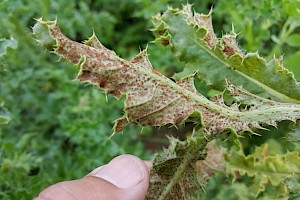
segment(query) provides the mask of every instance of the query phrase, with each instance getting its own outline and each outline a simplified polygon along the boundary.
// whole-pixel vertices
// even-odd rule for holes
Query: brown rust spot
[[[161,42],[161,44],[165,46],[169,45],[169,40],[165,39],[164,38]]]
[[[235,50],[233,50],[235,49],[228,46],[225,46],[223,50],[223,51],[227,56],[229,58],[236,54]]]

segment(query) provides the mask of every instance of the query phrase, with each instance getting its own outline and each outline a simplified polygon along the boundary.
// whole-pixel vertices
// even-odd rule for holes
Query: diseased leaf
[[[170,147],[157,155],[153,163],[153,167],[151,171],[151,176],[150,187],[146,199],[152,200],[160,199],[158,200],[167,199],[196,199],[196,197],[200,195],[203,190],[205,184],[208,182],[209,178],[219,171],[220,172],[225,170],[224,154],[225,150],[221,148],[215,148],[214,142],[207,143],[211,140],[210,139],[202,138],[194,139],[196,138],[189,139],[185,141],[180,141],[174,138],[170,138],[171,143]]]
[[[183,71],[174,75],[175,80],[179,80],[188,76],[196,72],[198,77],[205,82],[208,86],[221,91],[224,89],[224,77],[235,85],[241,85],[250,92],[264,97],[269,97],[284,102],[295,102],[299,103],[300,97],[300,88],[299,83],[295,80],[294,75],[283,66],[282,58],[274,58],[268,62],[258,55],[258,53],[244,53],[239,48],[236,41],[236,35],[233,30],[232,33],[223,35],[219,40],[214,33],[211,18],[211,13],[205,15],[193,12],[190,5],[186,5],[182,10],[176,9],[169,9],[163,15],[159,15],[154,18],[155,28],[153,30],[158,36],[156,41],[165,45],[170,45],[175,55],[181,62],[185,63],[185,67]]]
[[[119,98],[126,95],[125,108],[125,115],[117,120],[114,127],[114,132],[122,132],[128,123],[135,122],[143,126],[162,126],[168,124],[178,124],[183,123],[188,120],[204,127],[206,132],[213,134],[220,133],[225,129],[229,129],[237,132],[250,131],[254,128],[261,128],[260,124],[265,124],[276,125],[276,121],[287,120],[295,121],[300,118],[300,105],[294,104],[277,103],[272,101],[262,99],[253,95],[250,100],[258,103],[249,110],[241,110],[238,106],[239,101],[229,106],[225,105],[222,95],[211,101],[196,91],[194,84],[193,74],[175,83],[170,79],[166,77],[154,70],[148,58],[146,51],[142,51],[138,56],[131,61],[127,61],[119,57],[112,51],[103,46],[94,35],[87,41],[83,44],[78,43],[70,40],[61,33],[56,21],[45,22],[40,19],[33,28],[34,33],[40,43],[57,54],[63,59],[70,61],[80,67],[78,76],[78,80],[96,85],[102,89],[108,94],[112,94]],[[234,96],[237,98],[243,89],[235,90]]]

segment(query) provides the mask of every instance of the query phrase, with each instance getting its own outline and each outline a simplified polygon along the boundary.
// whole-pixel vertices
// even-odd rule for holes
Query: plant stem
[[[184,158],[182,162],[174,174],[171,180],[165,188],[162,193],[159,197],[158,200],[164,200],[172,189],[178,182],[182,176],[186,169],[189,165],[195,158],[198,152],[206,147],[206,145],[217,137],[217,135],[210,135],[206,137],[202,137],[196,140],[196,145],[192,145],[189,147],[187,147],[187,151]]]

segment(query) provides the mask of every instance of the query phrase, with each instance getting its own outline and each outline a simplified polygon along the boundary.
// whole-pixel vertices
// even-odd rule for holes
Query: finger
[[[76,199],[91,200],[101,199],[124,200],[141,200],[145,198],[149,185],[149,169],[145,162],[134,156],[130,155],[124,155],[116,158],[106,165],[95,170],[80,180],[70,181],[59,183],[52,186],[42,192],[36,200],[72,200]]]
[[[152,163],[151,161],[144,161],[145,165],[147,166],[149,170],[151,169],[153,164]]]

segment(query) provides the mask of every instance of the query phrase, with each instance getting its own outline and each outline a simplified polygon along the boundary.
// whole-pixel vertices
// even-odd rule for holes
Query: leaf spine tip
[[[43,22],[43,18],[42,17],[38,18],[32,18],[39,23],[42,23]]]
[[[212,16],[213,12],[213,5],[212,5],[208,14],[206,15],[208,16]]]
[[[252,130],[250,131],[251,130],[247,130],[253,135],[255,135],[261,137],[262,135]]]

